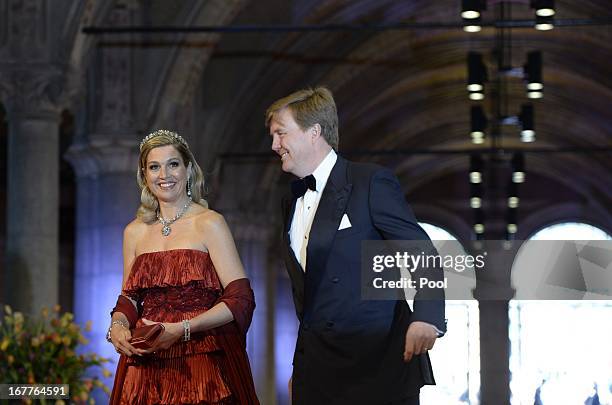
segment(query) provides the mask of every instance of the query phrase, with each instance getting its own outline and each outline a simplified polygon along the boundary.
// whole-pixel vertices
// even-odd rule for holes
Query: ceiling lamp
[[[479,208],[474,210],[474,224],[473,228],[478,240],[481,240],[483,236],[485,230],[484,221],[484,216],[483,212],[481,208]]]
[[[472,183],[471,186],[470,207],[476,209],[481,208],[482,204],[482,183]]]
[[[524,156],[522,152],[518,152],[513,155],[512,160],[512,183],[523,183],[525,180],[525,173]]]
[[[554,21],[552,17],[546,17],[536,16],[535,29],[542,31],[546,31],[551,30],[554,28]]]
[[[516,209],[509,209],[507,215],[506,222],[507,220],[506,233],[507,233],[506,238],[509,240],[514,239],[514,237],[518,230]]]
[[[521,141],[527,143],[534,142],[536,133],[534,127],[534,110],[532,104],[523,104],[521,107],[521,112],[519,118],[522,127],[521,134]]]
[[[479,32],[481,29],[481,12],[486,9],[486,1],[480,0],[462,0],[461,16],[463,20],[464,24],[463,30],[471,33],[475,32]]]
[[[464,19],[475,19],[481,17],[481,11],[486,10],[486,1],[476,0],[462,0],[462,6],[461,17]]]
[[[527,63],[525,64],[523,69],[524,77],[526,81],[527,97],[531,99],[541,98],[542,96],[543,85],[542,76],[542,53],[539,51],[532,51],[527,54]]]
[[[472,143],[476,144],[480,144],[484,143],[484,139],[485,135],[484,131],[487,125],[487,119],[483,111],[482,106],[471,106],[471,129],[470,134]]]
[[[467,90],[470,92],[468,97],[472,100],[482,100],[484,97],[484,84],[487,80],[487,73],[486,68],[482,60],[482,55],[475,52],[468,52],[468,75]]]
[[[530,3],[531,8],[536,10],[535,14],[539,17],[552,17],[555,13],[554,0],[531,0],[531,5]]]
[[[470,183],[482,183],[482,158],[478,155],[475,154],[470,156],[470,171],[469,175]]]

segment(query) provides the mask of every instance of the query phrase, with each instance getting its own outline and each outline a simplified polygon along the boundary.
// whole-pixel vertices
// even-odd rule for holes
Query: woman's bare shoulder
[[[207,232],[218,230],[227,227],[226,221],[222,215],[216,211],[211,209],[202,207],[202,210],[196,214],[195,219],[196,225],[200,231],[209,231]]]
[[[146,230],[148,225],[138,218],[137,218],[127,224],[124,230],[124,238],[127,240],[134,241],[138,239]]]

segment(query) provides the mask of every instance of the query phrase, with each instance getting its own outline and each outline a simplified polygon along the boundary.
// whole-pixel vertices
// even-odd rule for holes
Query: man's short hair
[[[266,110],[266,127],[269,127],[272,119],[277,112],[285,108],[289,108],[292,113],[294,119],[302,131],[304,131],[318,123],[321,127],[321,134],[326,141],[334,150],[338,150],[339,137],[338,132],[338,118],[336,106],[331,91],[325,87],[320,86],[313,89],[311,88],[300,90],[276,101]]]

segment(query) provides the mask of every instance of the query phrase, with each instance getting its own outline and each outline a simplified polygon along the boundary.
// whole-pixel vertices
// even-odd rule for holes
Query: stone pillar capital
[[[137,142],[129,141],[122,142],[114,140],[109,141],[97,141],[86,144],[75,144],[71,146],[64,156],[72,165],[78,178],[96,178],[99,176],[109,174],[117,174],[134,173],[134,182],[136,181],[135,176],[137,169],[139,152]]]
[[[54,65],[16,67],[10,66],[0,73],[0,96],[7,109],[8,114],[11,119],[22,118],[34,119],[38,118],[59,120],[59,115],[63,106],[67,101],[67,92],[65,86],[65,75],[62,69]]]

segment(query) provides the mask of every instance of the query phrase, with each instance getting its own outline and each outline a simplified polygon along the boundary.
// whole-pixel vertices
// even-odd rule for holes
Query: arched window
[[[511,352],[510,360],[512,404],[580,404],[591,403],[612,404],[612,322],[612,303],[608,301],[579,301],[575,300],[557,301],[552,300],[530,301],[515,300],[510,302],[509,308]],[[553,225],[536,232],[529,240],[612,240],[612,236],[601,229],[584,223],[567,222]]]
[[[536,232],[529,240],[612,240],[612,235],[597,227],[585,223],[569,222],[565,222],[546,227]]]
[[[442,228],[435,225],[429,224],[430,223],[419,222],[419,224],[425,231],[428,235],[431,240],[450,240],[457,241],[456,237],[446,230]]]
[[[432,364],[437,385],[433,387],[425,386],[421,389],[420,401],[424,404],[477,404],[480,385],[480,354],[478,304],[475,300],[446,300],[447,335],[437,340],[434,348],[430,353]],[[458,241],[451,233],[440,227],[427,223],[419,223],[439,250],[438,241]],[[461,248],[464,255],[466,249]]]

